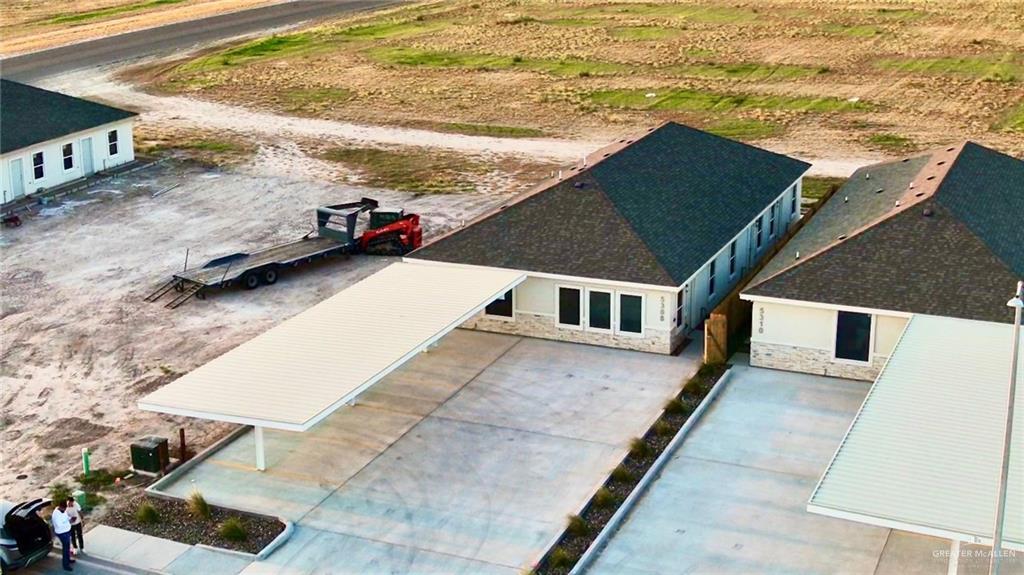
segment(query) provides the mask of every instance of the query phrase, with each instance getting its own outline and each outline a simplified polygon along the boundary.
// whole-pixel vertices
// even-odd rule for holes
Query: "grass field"
[[[350,18],[315,28],[229,46],[160,70],[155,88],[228,102],[241,101],[289,113],[365,122],[425,126],[464,133],[490,133],[498,128],[451,128],[444,125],[502,127],[555,136],[606,135],[625,132],[670,118],[742,139],[777,140],[800,150],[897,153],[969,138],[1012,152],[1024,152],[1020,109],[1024,83],[1024,8],[998,0],[966,0],[953,4],[894,0],[882,8],[851,0],[825,4],[796,0],[769,0],[742,6],[720,0],[705,2],[647,2],[452,0],[414,5]]]
[[[108,18],[112,16],[141,11],[165,5],[175,4],[183,2],[185,0],[148,0],[144,1],[112,6],[99,9],[80,12],[73,12],[62,14],[49,18],[45,23],[52,24],[78,24],[101,19]]]

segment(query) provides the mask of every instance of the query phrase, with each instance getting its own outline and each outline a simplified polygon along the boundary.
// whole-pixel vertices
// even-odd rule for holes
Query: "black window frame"
[[[39,151],[32,154],[33,180],[39,180],[45,178],[45,156],[43,151]],[[39,161],[38,165],[36,161],[37,157]]]
[[[871,364],[872,348],[872,337],[874,318],[872,314],[867,313],[844,311],[837,311],[833,357],[838,360],[867,364]]]
[[[64,171],[72,170],[74,167],[74,154],[73,143],[69,142],[61,146],[61,152]]]
[[[730,243],[729,254],[729,271],[730,277],[734,276],[736,272],[736,262],[737,246],[737,242],[735,239]]]
[[[509,318],[514,318],[514,289],[510,289],[487,305],[484,311],[485,315],[494,317]]]
[[[683,323],[683,315],[684,293],[684,289],[680,289],[677,293],[676,318],[676,326],[681,327]]]
[[[796,216],[798,208],[797,203],[797,192],[795,188],[791,191],[791,218]]]
[[[709,263],[709,270],[708,291],[709,297],[715,295],[716,283],[716,269],[717,267],[715,258]]]
[[[773,204],[769,210],[769,238],[774,238],[776,233],[776,221],[777,219],[776,214],[777,208],[777,204]]]
[[[612,331],[615,323],[614,304],[614,294],[611,290],[588,289],[586,294],[587,320],[587,328],[591,330],[610,332]],[[594,318],[594,308],[592,298],[596,294],[607,297],[607,326],[595,325]]]
[[[762,236],[763,228],[763,214],[760,214],[755,221],[755,234],[756,236],[755,241],[756,249],[761,249],[763,242]]]
[[[119,137],[118,130],[109,130],[107,134],[108,146],[108,156],[114,156],[118,155],[119,151]]]
[[[643,316],[644,312],[644,297],[639,294],[627,293],[617,292],[618,311],[616,319],[616,333],[635,335],[642,335],[644,327],[644,320]],[[624,309],[623,302],[624,298],[634,298],[639,302],[638,313],[636,320],[636,330],[628,329],[624,326],[624,322],[629,321],[632,326],[632,318],[628,317]]]
[[[583,297],[584,289],[580,287],[568,286],[557,286],[557,308],[556,321],[559,327],[578,329],[583,329]],[[565,308],[563,301],[563,291],[576,291],[576,302],[575,306],[576,312],[576,323],[566,322],[562,321]]]

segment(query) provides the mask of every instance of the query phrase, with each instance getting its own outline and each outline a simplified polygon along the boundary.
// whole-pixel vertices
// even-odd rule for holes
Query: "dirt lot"
[[[303,117],[423,127],[442,131],[602,139],[670,117],[743,139],[760,140],[774,149],[818,157],[896,154],[968,137],[1016,154],[1024,152],[1024,5],[1014,0],[963,0],[939,3],[909,0],[891,2],[770,0],[740,2],[660,3],[527,0],[453,0],[353,17],[311,29],[231,46],[171,64],[164,63],[128,73],[130,79],[148,83],[148,90],[245,105]]]
[[[208,169],[191,162],[169,160],[93,188],[56,204],[40,206],[22,227],[2,231],[2,312],[3,354],[0,366],[0,428],[0,491],[6,499],[37,494],[57,476],[77,469],[82,446],[94,448],[94,467],[125,467],[129,441],[147,434],[175,437],[177,427],[166,417],[138,410],[134,402],[141,396],[381,268],[392,260],[384,257],[339,260],[284,277],[276,285],[253,292],[226,291],[171,311],[141,299],[181,264],[187,247],[193,265],[215,256],[291,240],[311,230],[313,206],[357,199],[364,194],[420,214],[428,237],[470,218],[519,188],[513,185],[481,186],[476,193],[415,195],[330,182],[339,168],[309,157],[292,146],[260,144],[246,161],[231,169]],[[224,426],[180,419],[196,447],[208,442],[224,431]],[[472,176],[479,179],[516,177],[491,172]],[[151,194],[174,184],[179,186],[154,198]]]
[[[5,0],[0,6],[0,54],[7,56],[165,24],[204,17],[274,3],[282,0],[60,0]]]

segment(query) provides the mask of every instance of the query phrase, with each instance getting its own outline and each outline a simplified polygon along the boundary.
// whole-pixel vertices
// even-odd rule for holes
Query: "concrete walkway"
[[[538,560],[548,542],[564,528],[566,516],[578,510],[626,453],[630,439],[646,431],[666,402],[699,365],[700,345],[692,344],[680,358],[461,330],[455,331],[434,350],[421,355],[371,389],[354,407],[341,409],[308,433],[267,432],[268,471],[254,472],[252,434],[240,437],[165,488],[170,494],[187,495],[195,484],[211,502],[284,516],[298,525],[290,540],[266,560],[250,564],[242,573],[450,573],[515,575]]]

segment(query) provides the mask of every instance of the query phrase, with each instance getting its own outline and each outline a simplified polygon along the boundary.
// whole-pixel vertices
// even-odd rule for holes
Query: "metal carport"
[[[304,432],[357,396],[379,380],[483,309],[487,304],[525,280],[525,273],[506,270],[395,263],[213,360],[141,399],[137,405],[144,410],[255,426],[257,469],[264,470],[263,427]]]

